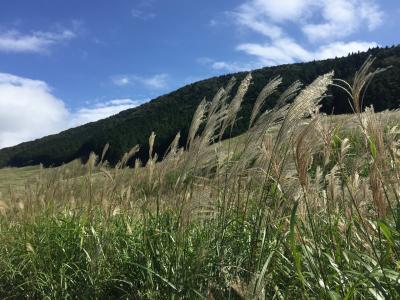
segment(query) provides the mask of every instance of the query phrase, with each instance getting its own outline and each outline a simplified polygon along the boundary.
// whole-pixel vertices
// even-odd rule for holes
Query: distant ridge
[[[182,143],[185,140],[193,113],[202,98],[210,99],[220,86],[224,86],[233,75],[240,81],[245,75],[245,71],[211,78],[187,85],[175,91],[157,98],[136,108],[125,110],[114,116],[64,131],[60,133],[0,150],[0,167],[11,166],[24,166],[42,163],[46,166],[57,166],[78,158],[85,159],[92,150],[99,154],[106,143],[111,144],[106,159],[112,164],[117,162],[123,154],[136,144],[142,145],[138,156],[145,159],[148,138],[153,130],[157,135],[155,146],[156,151],[162,153],[168,146],[178,131],[182,133]],[[364,104],[368,105],[373,104],[376,111],[399,108],[400,102],[400,46],[394,46],[383,48],[375,48],[363,53],[350,54],[346,57],[303,63],[290,64],[259,69],[252,71],[254,84],[250,88],[245,98],[233,136],[246,131],[252,104],[261,88],[272,78],[278,75],[283,76],[283,82],[280,91],[284,90],[289,84],[296,80],[300,80],[303,84],[308,84],[318,76],[334,69],[335,77],[350,80],[356,71],[370,54],[375,56],[376,60],[373,67],[387,67],[391,64],[392,68],[377,76],[369,87]],[[333,97],[327,97],[323,102],[323,111],[336,114],[351,112],[345,94],[338,89],[332,89],[330,93]],[[266,105],[272,107],[276,98],[272,97]]]

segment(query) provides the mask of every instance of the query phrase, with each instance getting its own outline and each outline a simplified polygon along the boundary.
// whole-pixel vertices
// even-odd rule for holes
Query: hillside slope
[[[220,86],[224,86],[233,75],[240,81],[247,73],[241,72],[212,78],[188,85],[166,95],[161,96],[136,108],[130,109],[108,118],[71,129],[33,141],[6,148],[0,150],[0,167],[9,166],[24,166],[42,163],[46,166],[63,164],[77,158],[85,158],[92,151],[100,153],[106,143],[111,144],[106,159],[113,163],[117,162],[124,152],[128,151],[133,145],[138,144],[142,145],[139,157],[146,157],[146,146],[149,135],[153,130],[157,135],[155,147],[157,152],[163,152],[180,129],[184,141],[193,113],[202,98],[210,99]],[[372,49],[365,53],[359,53],[340,58],[264,68],[252,71],[254,83],[246,94],[237,124],[232,135],[240,134],[246,130],[252,104],[262,87],[272,78],[278,75],[282,76],[284,81],[279,90],[284,90],[292,81],[299,80],[305,84],[309,83],[318,76],[333,69],[336,77],[349,80],[370,54],[377,58],[373,67],[386,67],[391,65],[393,67],[380,75],[370,84],[365,100],[364,105],[373,104],[377,111],[398,108],[400,103],[400,46],[395,47]],[[341,113],[351,112],[345,94],[338,89],[332,89],[330,93],[332,97],[325,98],[322,109],[326,112]],[[266,106],[273,106],[275,98],[271,96],[271,100]]]

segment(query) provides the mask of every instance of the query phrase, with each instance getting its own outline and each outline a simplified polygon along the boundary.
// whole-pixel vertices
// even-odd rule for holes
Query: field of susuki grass
[[[182,148],[179,132],[165,155],[152,153],[156,134],[150,136],[149,160],[131,162],[139,146],[133,147],[114,168],[103,161],[108,145],[99,156],[92,154],[85,165],[76,162],[54,169],[1,170],[0,175],[2,179],[0,205],[0,298],[63,299],[289,299],[398,299],[400,295],[400,133],[398,112],[375,113],[373,108],[362,109],[362,99],[366,86],[381,70],[370,71],[373,61],[370,57],[355,75],[351,84],[334,78],[334,73],[324,74],[306,88],[296,81],[281,95],[275,108],[265,111],[264,104],[281,83],[281,78],[272,78],[256,99],[247,134],[221,142],[222,135],[232,131],[244,95],[251,83],[251,73],[241,82],[235,96],[230,96],[235,80],[219,90],[213,99],[201,102],[194,115],[186,143]],[[331,84],[347,93],[354,112],[354,116],[326,117],[319,113],[319,104]]]

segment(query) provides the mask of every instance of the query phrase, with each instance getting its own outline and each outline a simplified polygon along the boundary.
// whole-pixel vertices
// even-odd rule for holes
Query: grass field
[[[368,71],[372,60],[368,60],[356,76],[351,87],[344,84],[356,113],[351,116],[326,117],[318,114],[318,105],[330,85],[336,82],[331,73],[321,76],[304,89],[296,82],[280,96],[277,106],[269,111],[263,111],[264,103],[281,82],[280,77],[271,80],[257,98],[247,134],[220,142],[220,137],[234,126],[243,97],[251,81],[251,74],[241,82],[236,96],[227,102],[230,87],[222,88],[211,102],[201,102],[194,115],[185,147],[179,147],[179,133],[160,161],[152,149],[156,135],[149,136],[149,161],[130,161],[139,148],[133,147],[114,168],[102,160],[107,147],[97,156],[92,154],[85,165],[76,162],[57,168],[44,170],[39,167],[0,170],[2,180],[0,206],[0,298],[61,299],[91,298],[144,299],[399,299],[400,293],[400,147],[399,112],[375,113],[371,107],[361,113],[360,103],[363,89],[375,74]]]
[[[6,168],[0,169],[0,192],[4,193],[10,190],[14,190],[19,188],[23,188],[26,183],[32,182],[39,173],[40,167],[38,166],[28,166],[30,167],[18,168]]]
[[[5,193],[12,191],[22,191],[26,184],[30,184],[37,180],[41,172],[45,173],[56,172],[61,169],[75,169],[74,172],[77,173],[75,165],[79,163],[75,161],[60,167],[46,169],[46,168],[41,169],[40,165],[17,168],[4,168],[0,169],[0,192]],[[336,115],[334,116],[322,116],[321,121],[325,123],[325,126],[333,126],[340,129],[343,135],[350,135],[354,132],[357,132],[357,117],[354,115]],[[229,148],[233,146],[233,150],[239,152],[245,144],[248,134],[246,132],[245,134],[211,145],[205,151],[209,152],[208,156],[211,157],[213,152],[218,151],[221,153],[227,153]],[[386,112],[375,113],[381,123],[386,127],[400,124],[400,111],[384,111]],[[83,172],[81,169],[79,173],[74,175],[81,176]],[[276,127],[274,131],[278,131]]]

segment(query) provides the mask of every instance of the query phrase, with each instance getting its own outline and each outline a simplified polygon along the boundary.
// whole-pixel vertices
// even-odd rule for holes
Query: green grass
[[[0,225],[2,234],[0,288],[2,298],[15,297],[59,299],[82,298],[193,299],[206,297],[210,292],[215,298],[240,299],[240,294],[250,296],[255,289],[257,295],[269,299],[281,295],[285,298],[330,298],[334,299],[373,298],[374,294],[386,299],[399,294],[399,274],[395,253],[399,251],[399,232],[389,225],[388,240],[384,235],[373,244],[380,251],[378,259],[372,255],[369,246],[364,244],[359,235],[360,221],[349,222],[346,228],[342,228],[337,216],[318,216],[315,221],[318,228],[317,236],[313,239],[310,225],[293,217],[290,226],[285,226],[284,221],[266,222],[256,231],[256,211],[250,210],[247,214],[237,213],[226,215],[223,223],[217,220],[195,221],[183,227],[176,212],[168,211],[148,219],[129,218],[126,214],[114,216],[105,223],[103,212],[96,212],[90,221],[83,215],[52,215],[44,214],[33,222],[19,226]]]

